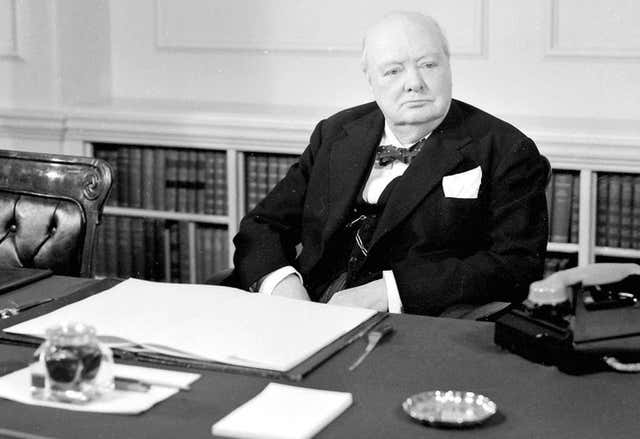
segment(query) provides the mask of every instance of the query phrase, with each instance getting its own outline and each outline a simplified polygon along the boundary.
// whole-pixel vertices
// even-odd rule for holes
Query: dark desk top
[[[360,367],[351,373],[346,369],[365,347],[363,339],[349,346],[295,385],[307,387],[352,392],[355,404],[319,434],[319,438],[445,438],[456,437],[517,438],[634,438],[640,429],[640,375],[607,372],[578,377],[566,375],[553,368],[534,364],[493,345],[493,325],[488,323],[392,314],[389,319],[397,330],[389,340],[378,347]],[[181,392],[138,416],[91,414],[28,406],[0,399],[0,423],[2,427],[58,438],[209,438],[212,424],[261,391],[269,381],[264,378],[198,370],[203,376],[189,392]],[[436,389],[472,390],[490,397],[498,404],[499,413],[481,427],[467,430],[444,430],[425,427],[410,420],[399,407],[406,397],[421,391]],[[44,290],[51,296],[85,285],[88,281],[54,276],[12,293],[14,299],[41,296]],[[0,375],[27,365],[33,349],[0,344]]]

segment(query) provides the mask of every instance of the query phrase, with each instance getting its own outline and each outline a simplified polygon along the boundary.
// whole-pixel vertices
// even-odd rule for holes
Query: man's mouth
[[[420,106],[432,103],[433,101],[434,100],[426,99],[414,99],[406,101],[401,105],[405,105],[411,107]]]

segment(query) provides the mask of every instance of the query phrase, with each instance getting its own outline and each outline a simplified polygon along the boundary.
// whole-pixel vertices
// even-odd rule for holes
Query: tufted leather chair
[[[103,207],[112,187],[112,171],[108,163],[100,159],[39,153],[0,150],[0,267],[50,268],[57,274],[92,277],[92,256],[97,227],[100,221]]]

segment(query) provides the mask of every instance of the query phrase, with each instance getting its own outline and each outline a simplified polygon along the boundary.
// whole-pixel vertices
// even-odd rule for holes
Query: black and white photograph
[[[456,438],[631,439],[640,428],[640,326],[640,1],[613,0],[0,0],[0,439],[173,438],[303,439],[312,438]]]

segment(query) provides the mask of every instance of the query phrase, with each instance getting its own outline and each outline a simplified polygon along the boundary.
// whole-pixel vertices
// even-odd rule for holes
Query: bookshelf
[[[115,172],[114,186],[104,212],[103,226],[99,230],[95,254],[96,265],[95,270],[97,276],[134,277],[160,281],[197,283],[205,281],[214,273],[229,266],[228,208],[226,152],[220,150],[103,143],[92,143],[93,155],[110,162]]]
[[[283,177],[297,158],[297,154],[279,154],[249,151],[238,153],[233,161],[240,164],[231,175],[236,177],[228,178],[227,151],[212,149],[105,143],[92,143],[93,155],[110,163],[115,175],[113,190],[104,210],[103,224],[99,230],[95,254],[96,262],[95,271],[97,276],[135,277],[151,280],[182,283],[196,283],[205,281],[215,273],[231,265],[229,205],[233,204],[237,219],[254,207]],[[241,195],[232,203],[228,194],[229,181],[240,179]]]
[[[149,275],[168,277],[172,223],[182,224],[173,243],[175,249],[180,247],[180,235],[191,250],[183,257],[192,262],[196,269],[189,268],[189,280],[198,280],[207,274],[196,268],[212,261],[198,261],[199,254],[213,245],[206,237],[213,233],[199,231],[215,229],[224,237],[227,254],[223,266],[231,266],[232,238],[237,231],[239,220],[273,182],[250,178],[261,169],[270,169],[269,157],[276,156],[290,160],[301,153],[316,122],[335,112],[335,108],[309,108],[248,104],[182,102],[153,100],[117,100],[48,112],[24,109],[0,114],[4,130],[15,138],[14,145],[73,155],[92,155],[99,145],[143,148],[139,159],[135,154],[133,161],[149,161],[145,148],[166,152],[170,150],[204,152],[213,151],[223,157],[226,170],[226,203],[214,213],[198,208],[197,195],[195,211],[172,210],[149,204],[150,198],[134,196],[132,205],[108,204],[105,218],[130,218],[140,234],[140,224],[154,224],[162,238],[155,247],[162,260],[161,267],[149,268]],[[555,220],[567,229],[551,237],[548,246],[550,271],[600,261],[640,261],[640,249],[635,243],[630,246],[597,241],[598,233],[604,233],[597,216],[598,210],[615,213],[611,224],[616,223],[615,211],[608,200],[605,207],[598,195],[598,177],[615,175],[626,181],[640,175],[640,124],[632,120],[595,120],[504,115],[504,119],[517,126],[534,139],[540,150],[551,162],[554,172],[551,184],[565,189],[559,207],[553,206],[551,225],[553,230],[553,213],[561,211],[570,222]],[[634,201],[640,194],[634,187],[631,191],[631,203],[622,202],[622,186],[620,190],[620,209],[626,212],[620,220],[631,212],[632,243],[639,202]],[[149,179],[136,180],[143,186],[151,183]],[[625,200],[629,200],[629,190],[625,189]],[[154,251],[151,244],[144,251]],[[628,234],[628,220],[624,225]]]
[[[97,249],[98,261],[96,273],[105,276],[129,276],[173,282],[203,282],[215,272],[231,265],[230,230],[245,213],[251,209],[280,181],[297,158],[297,154],[246,150],[229,151],[165,146],[126,145],[94,143],[93,154],[112,163],[116,169],[117,183],[105,210],[105,218]],[[594,261],[640,261],[640,174],[555,168],[547,188],[549,219],[549,240],[545,274]],[[234,157],[235,169],[229,170],[226,161],[231,153]],[[227,189],[235,181],[236,197],[229,197]],[[230,210],[235,212],[235,220],[227,214]]]
[[[621,172],[605,166],[601,168],[574,170],[569,172],[555,170],[550,190],[552,203],[561,204],[566,200],[566,182],[561,178],[559,198],[553,183],[557,183],[556,175],[574,174],[571,200],[568,207],[564,206],[562,215],[569,213],[569,235],[567,240],[557,234],[558,226],[568,224],[553,217],[557,212],[551,206],[550,217],[550,237],[548,248],[550,258],[555,258],[561,269],[577,265],[584,265],[595,262],[640,262],[640,169],[618,168]],[[573,221],[578,221],[577,236],[573,231],[575,227]],[[557,229],[554,236],[554,225]],[[576,182],[580,188],[575,188]]]

